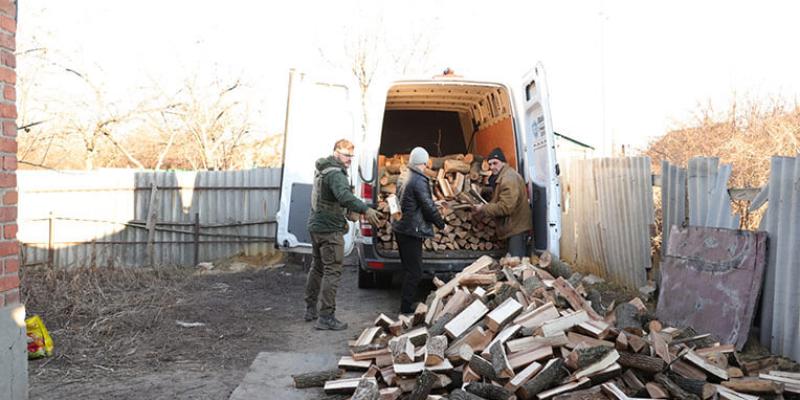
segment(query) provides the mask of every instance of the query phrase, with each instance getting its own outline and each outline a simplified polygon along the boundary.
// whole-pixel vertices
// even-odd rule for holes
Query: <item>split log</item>
[[[352,400],[378,400],[379,396],[379,391],[377,383],[375,380],[370,380],[365,378],[360,381],[351,399]]]
[[[410,363],[414,361],[414,346],[410,341],[408,336],[401,336],[395,343],[392,353],[392,356],[395,363],[399,364]]]
[[[656,383],[652,382],[648,382],[646,385],[646,390],[651,398],[658,399],[668,399],[669,397],[667,390],[660,385]]]
[[[496,342],[490,349],[493,368],[496,376],[500,378],[509,378],[513,377],[514,373],[512,366],[511,366],[504,350],[504,345],[500,342]]]
[[[321,371],[292,375],[295,389],[296,388],[323,387],[326,381],[335,380],[341,377],[344,373],[344,369],[332,369],[330,370]]]
[[[497,381],[499,380],[494,370],[492,363],[483,358],[476,354],[475,353],[468,363],[470,369],[477,374],[482,377],[490,380]]]
[[[448,341],[446,337],[441,335],[433,336],[428,340],[426,346],[426,352],[425,365],[430,366],[439,364],[443,362],[445,358],[444,353],[446,349]]]
[[[562,359],[558,358],[549,361],[545,366],[540,373],[519,388],[517,392],[522,400],[529,400],[534,398],[538,393],[556,386],[569,375]]]
[[[437,336],[442,334],[446,331],[444,329],[445,325],[449,323],[453,318],[454,314],[448,312],[444,314],[439,318],[436,321],[428,330],[430,336]]]
[[[669,393],[672,397],[681,400],[700,400],[700,398],[696,395],[688,392],[683,389],[665,375],[661,373],[657,373],[654,377],[655,381],[663,386]]]
[[[604,346],[597,346],[595,347],[576,349],[571,352],[565,359],[565,365],[574,371],[584,368],[602,359],[611,349]]]
[[[428,371],[423,371],[417,379],[416,384],[413,390],[406,399],[411,400],[423,400],[427,399],[432,389],[439,379],[435,373]]]
[[[474,382],[470,382],[465,388],[466,391],[473,394],[484,398],[488,400],[509,400],[514,394],[501,386],[486,383]]]
[[[445,160],[443,164],[443,168],[446,174],[452,173],[469,174],[470,170],[470,164],[460,160]]]
[[[673,372],[667,374],[670,379],[683,389],[700,397],[703,399],[708,399],[712,397],[716,391],[713,386],[704,380],[699,380],[685,377]]]
[[[450,393],[449,398],[451,400],[487,400],[484,398],[466,391],[461,389],[457,389]]]
[[[779,382],[764,379],[754,378],[744,378],[727,381],[723,381],[721,384],[725,387],[739,392],[755,394],[781,394],[784,390],[784,385]]]
[[[666,369],[667,365],[662,359],[641,354],[637,354],[626,352],[619,352],[619,358],[617,362],[624,367],[636,369],[651,374],[660,373]]]

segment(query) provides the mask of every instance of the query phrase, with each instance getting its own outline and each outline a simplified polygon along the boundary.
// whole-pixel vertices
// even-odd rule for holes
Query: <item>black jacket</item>
[[[415,167],[409,167],[406,182],[402,182],[399,201],[402,213],[402,218],[392,224],[392,228],[396,232],[410,236],[421,238],[429,237],[433,237],[434,235],[431,223],[443,230],[445,224],[433,201],[429,184],[429,178],[426,176]]]

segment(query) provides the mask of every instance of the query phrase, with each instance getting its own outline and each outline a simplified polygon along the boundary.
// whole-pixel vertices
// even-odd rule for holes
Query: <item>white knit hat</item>
[[[420,147],[416,147],[410,152],[409,163],[410,165],[427,164],[429,157],[428,152],[424,148]]]

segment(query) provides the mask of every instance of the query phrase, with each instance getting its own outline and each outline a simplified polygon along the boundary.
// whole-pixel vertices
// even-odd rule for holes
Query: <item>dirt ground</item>
[[[66,276],[48,271],[27,271],[22,278],[28,313],[41,315],[52,335],[56,347],[54,356],[29,362],[30,399],[227,399],[242,379],[257,354],[262,351],[345,352],[347,340],[354,338],[381,312],[396,315],[399,310],[399,292],[397,282],[391,290],[359,290],[356,285],[356,268],[351,265],[346,267],[339,290],[337,316],[350,324],[350,329],[341,332],[317,331],[301,319],[304,311],[303,294],[305,275],[303,264],[296,262],[257,266],[247,263],[238,262],[209,270],[170,270],[155,274],[150,271],[95,270]],[[179,322],[204,324],[196,327],[180,327]]]

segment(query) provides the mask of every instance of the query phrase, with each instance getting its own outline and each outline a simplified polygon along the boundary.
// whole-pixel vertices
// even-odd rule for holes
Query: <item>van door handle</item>
[[[556,176],[560,176],[560,164],[556,163],[555,168],[555,172]]]

